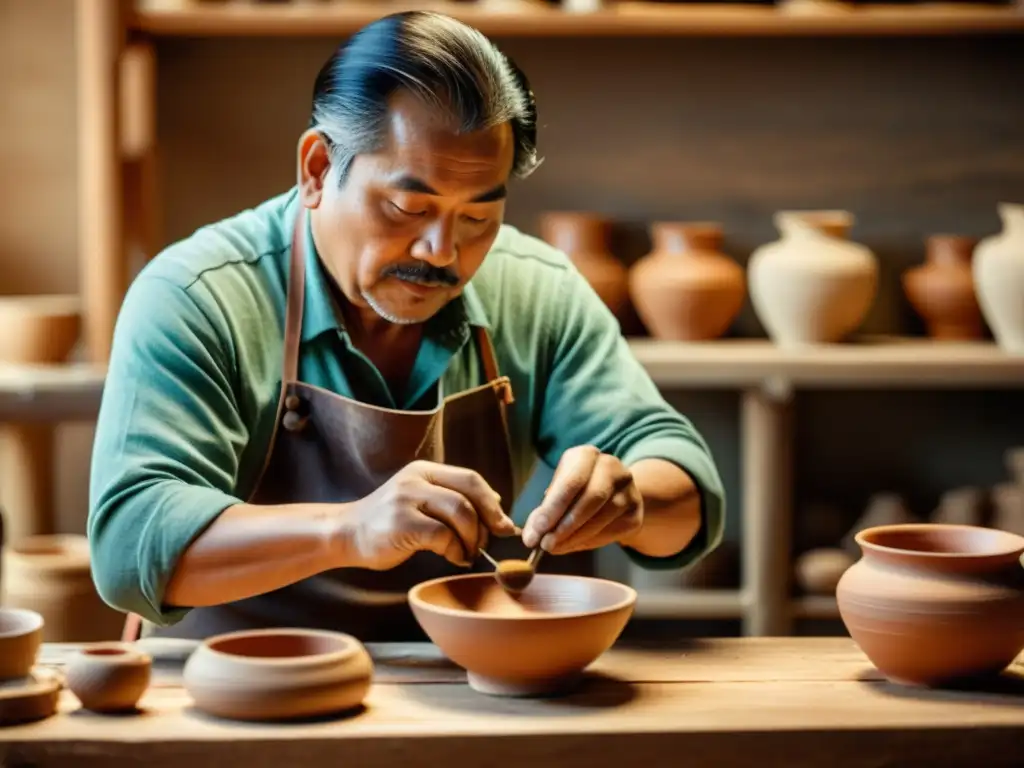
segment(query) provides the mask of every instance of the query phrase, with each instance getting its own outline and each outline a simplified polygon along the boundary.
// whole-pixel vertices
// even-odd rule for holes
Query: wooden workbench
[[[741,638],[695,641],[684,651],[615,650],[596,662],[585,688],[566,699],[508,700],[477,695],[431,645],[370,646],[377,662],[377,676],[364,710],[353,716],[319,723],[255,725],[218,721],[196,712],[180,683],[180,668],[157,669],[138,716],[101,716],[82,711],[73,695],[65,690],[58,715],[47,720],[0,730],[0,767],[16,768],[145,766],[149,768],[266,767],[345,765],[353,768],[511,766],[526,768],[620,768],[628,762],[645,766],[800,768],[984,766],[988,768],[1024,765],[1024,656],[989,691],[915,692],[885,683],[848,638]],[[45,647],[39,661],[60,664],[65,647]]]

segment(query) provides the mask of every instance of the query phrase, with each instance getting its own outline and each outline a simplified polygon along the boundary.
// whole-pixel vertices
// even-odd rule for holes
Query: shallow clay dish
[[[27,677],[34,665],[41,645],[44,622],[42,616],[37,612],[25,609],[7,608],[0,608],[0,681]]]
[[[480,692],[494,695],[517,696],[555,695],[569,692],[581,678],[583,670],[614,644],[633,614],[637,593],[632,587],[603,579],[566,575],[538,574],[521,594],[510,594],[489,574],[469,574],[431,580],[415,586],[408,595],[411,608],[422,629],[450,660],[467,670],[470,687]]]
[[[324,716],[355,709],[360,706],[369,690],[373,673],[372,661],[364,646],[353,636],[334,632],[300,629],[268,629],[234,632],[212,637],[203,642],[189,658],[183,672],[184,683],[197,708],[215,716],[238,720],[265,721],[298,719]]]
[[[11,725],[35,721],[49,717],[55,713],[58,705],[61,687],[60,678],[44,669],[35,669],[27,677],[0,682],[0,726]]]
[[[124,644],[114,643],[104,643],[85,648],[76,653],[68,663],[66,674],[66,685],[80,701],[85,709],[103,713],[126,712],[134,710],[150,683],[152,662],[151,657]]]
[[[1024,537],[991,528],[949,524],[902,524],[872,527],[857,533],[856,538],[864,557],[846,571],[838,583],[837,596],[839,612],[852,638],[879,671],[893,682],[937,687],[1001,673],[1024,648],[1024,569],[1020,568],[1024,549]]]

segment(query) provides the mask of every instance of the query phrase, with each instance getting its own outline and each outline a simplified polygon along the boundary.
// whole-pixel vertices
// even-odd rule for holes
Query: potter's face
[[[384,145],[377,152],[356,156],[343,183],[339,182],[339,168],[331,165],[321,136],[308,131],[300,143],[300,188],[304,205],[311,209],[311,225],[317,249],[346,299],[359,309],[370,310],[392,323],[407,324],[425,322],[460,292],[479,268],[496,237],[504,214],[506,187],[513,163],[514,149],[512,129],[507,123],[482,131],[458,136],[417,99],[403,94],[393,98]]]

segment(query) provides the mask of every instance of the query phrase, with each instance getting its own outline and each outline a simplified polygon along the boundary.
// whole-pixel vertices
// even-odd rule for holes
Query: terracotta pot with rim
[[[982,316],[976,296],[972,271],[972,260],[976,239],[964,236],[941,234],[927,238],[925,263],[906,270],[902,276],[902,285],[908,301],[925,323],[930,337],[940,340],[978,340],[984,336]]]
[[[721,251],[723,236],[722,226],[716,223],[655,222],[651,227],[653,249],[630,269],[630,288],[632,301],[641,319],[653,336],[667,340],[695,341],[716,339],[725,334],[741,310],[746,293],[743,269]]]
[[[836,591],[839,613],[850,635],[873,664],[891,682],[936,687],[999,674],[1024,650],[1024,537],[995,529],[970,526],[921,523],[872,527],[856,535],[863,557],[843,574]]]

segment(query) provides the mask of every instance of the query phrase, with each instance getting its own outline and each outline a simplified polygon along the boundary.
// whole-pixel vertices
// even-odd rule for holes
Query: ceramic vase
[[[998,234],[983,239],[976,247],[973,265],[973,275],[978,301],[983,315],[998,345],[1007,352],[1024,355],[1024,204],[1003,203],[998,208],[1004,229]]]
[[[1024,537],[996,529],[953,525],[915,524],[869,528],[857,534],[863,557],[841,577],[837,589],[838,610],[848,632],[880,673],[893,682],[937,687],[1001,673],[1024,648],[1024,571],[1019,560],[1024,552]]]
[[[135,710],[140,699],[150,685],[152,661],[150,656],[133,648],[130,644],[104,643],[82,649],[71,658],[66,669],[67,686],[79,700],[85,709],[100,713],[129,712]]]
[[[775,223],[781,235],[780,239],[755,249],[748,263],[748,282],[752,305],[772,341],[781,347],[797,347],[841,341],[860,326],[871,307],[877,289],[878,269],[876,258],[868,248],[845,239],[854,220],[851,214],[841,211],[798,212],[784,211],[776,214]]]
[[[44,619],[43,642],[91,642],[111,640],[119,636],[124,617],[105,604],[98,594],[91,575],[89,547],[86,537],[78,535],[55,535],[51,536],[29,536],[19,543],[6,546],[2,557],[4,605],[38,612]]]
[[[540,217],[541,238],[549,244],[565,253],[621,324],[629,324],[630,305],[627,267],[612,253],[609,246],[610,224],[608,220],[598,215],[582,212],[547,212]]]
[[[927,239],[925,263],[907,270],[902,277],[902,285],[908,301],[925,323],[929,336],[938,340],[975,340],[983,337],[983,321],[975,292],[972,271],[972,260],[975,243],[974,239],[953,235],[936,235]]]
[[[653,250],[637,262],[630,271],[630,289],[632,301],[643,323],[654,337],[668,340],[695,341],[715,339],[725,334],[741,309],[745,298],[745,279],[741,267],[721,252],[722,228],[717,224],[692,224],[669,222],[658,222],[652,225]]]

